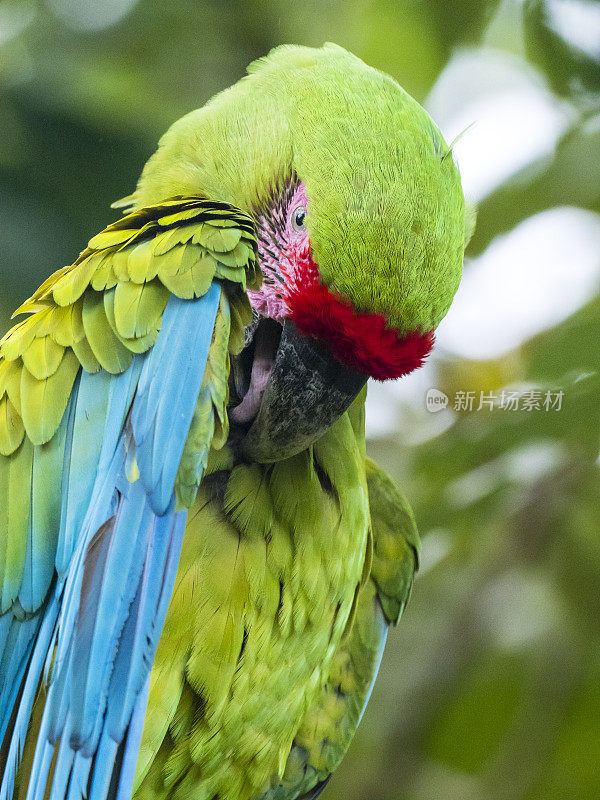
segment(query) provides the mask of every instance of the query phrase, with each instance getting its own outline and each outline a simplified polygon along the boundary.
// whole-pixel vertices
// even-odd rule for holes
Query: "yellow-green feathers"
[[[0,342],[0,507],[6,511],[0,517],[0,613],[9,609],[27,581],[23,582],[28,547],[42,576],[28,592],[29,600],[20,595],[20,605],[35,609],[41,602],[51,579],[60,523],[60,477],[63,467],[65,411],[80,368],[91,374],[102,369],[111,374],[122,374],[130,365],[135,354],[146,352],[155,343],[161,326],[162,315],[171,293],[186,299],[203,295],[214,279],[221,280],[225,288],[209,354],[205,380],[182,459],[176,489],[180,505],[191,504],[209,453],[194,449],[194,441],[210,442],[216,429],[213,447],[221,447],[227,434],[227,379],[230,352],[238,352],[243,342],[243,325],[251,316],[245,289],[259,282],[253,225],[248,218],[229,206],[196,198],[175,198],[127,216],[95,236],[73,265],[58,270],[15,312],[31,314],[12,328]]]
[[[367,459],[366,468],[373,546],[373,558],[365,581],[359,588],[354,611],[346,630],[332,657],[326,681],[308,708],[296,735],[283,775],[264,796],[264,800],[290,800],[309,792],[324,781],[339,765],[353,738],[369,697],[378,669],[389,625],[397,621],[408,599],[418,563],[418,536],[411,509],[397,486],[371,461]]]
[[[186,299],[203,295],[215,278],[223,279],[240,288],[228,292],[239,309],[246,305],[246,266],[250,264],[250,283],[259,281],[254,254],[254,232],[247,218],[199,199],[169,200],[121,219],[93,238],[74,264],[55,273],[14,313],[32,313],[8,332],[0,343],[0,454],[7,456],[15,451],[26,434],[33,444],[44,444],[53,436],[62,417],[79,366],[92,373],[102,369],[117,375],[129,367],[133,354],[147,351],[157,339],[163,312],[171,293]]]
[[[233,203],[249,213],[260,211],[276,186],[296,175],[306,184],[309,201],[306,222],[310,235],[313,257],[327,286],[351,301],[357,310],[384,314],[390,326],[403,334],[413,330],[428,331],[436,327],[448,309],[460,281],[465,239],[465,205],[458,171],[439,130],[419,104],[394,81],[334,44],[318,49],[283,45],[249,67],[249,75],[173,125],[161,140],[159,149],[146,165],[136,192],[127,201],[136,206],[156,202],[158,198],[183,191]]]
[[[346,627],[363,570],[368,547],[368,507],[361,438],[357,437],[346,413],[315,447],[274,465],[240,465],[204,480],[190,512],[176,586],[153,668],[149,707],[138,767],[138,800],[153,800],[158,797],[211,799],[256,798],[282,774],[301,720],[323,686],[338,643]]]
[[[138,742],[130,755],[128,725],[142,736],[134,787],[135,800],[289,800],[316,788],[341,761],[368,699],[389,625],[397,621],[407,600],[417,564],[417,540],[413,516],[398,489],[365,457],[364,392],[333,424],[293,457],[266,464],[254,462],[243,445],[244,426],[229,430],[230,361],[241,351],[251,311],[246,289],[260,285],[254,223],[271,210],[268,201],[289,181],[304,181],[308,199],[306,226],[321,281],[360,311],[382,314],[398,334],[434,329],[447,310],[458,284],[466,235],[464,202],[457,170],[440,133],[425,112],[395,82],[333,44],[323,48],[281,47],[250,67],[247,77],[171,127],[143,171],[136,193],[119,204],[134,210],[93,238],[74,264],[55,272],[17,312],[30,314],[0,341],[0,535],[0,608],[5,660],[19,661],[0,691],[15,758],[26,738],[21,787],[23,795],[28,764],[37,769],[62,735],[60,754],[52,763],[58,788],[105,784],[98,797],[117,787],[114,763],[132,779]],[[45,695],[35,689],[47,654],[57,707],[46,706],[42,727],[60,732],[34,757],[36,727],[26,725],[35,699],[33,718],[40,721]],[[16,720],[17,690],[30,664],[37,668],[24,695],[30,706]],[[32,641],[47,626],[44,656],[36,659]],[[137,704],[152,663],[147,711]],[[39,800],[46,793],[42,779],[32,795]]]

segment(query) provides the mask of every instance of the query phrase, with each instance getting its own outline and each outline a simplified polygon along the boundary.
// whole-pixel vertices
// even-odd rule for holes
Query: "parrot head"
[[[133,201],[139,206],[175,195],[197,194],[234,204],[254,218],[258,236],[258,254],[263,276],[261,288],[248,294],[256,316],[247,333],[247,346],[234,370],[238,404],[229,412],[232,420],[244,429],[246,455],[265,463],[290,456],[314,442],[347,408],[370,377],[380,380],[402,377],[421,365],[432,347],[435,328],[446,313],[459,284],[466,238],[465,204],[457,168],[442,135],[422,107],[394,81],[334,44],[318,49],[283,45],[249,67],[248,76],[172,126],[144,170]]]

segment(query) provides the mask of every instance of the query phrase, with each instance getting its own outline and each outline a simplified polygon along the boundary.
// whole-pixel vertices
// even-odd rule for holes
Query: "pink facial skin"
[[[251,303],[260,315],[282,322],[284,318],[289,318],[303,335],[326,341],[339,361],[378,380],[385,380],[406,375],[421,365],[433,346],[434,331],[415,330],[401,335],[388,325],[385,314],[357,310],[349,299],[331,291],[320,279],[318,268],[311,255],[309,235],[305,226],[294,224],[298,209],[306,210],[308,202],[305,184],[296,183],[284,190],[268,214],[262,216],[258,221],[259,244],[258,249],[263,276],[263,283],[259,291],[249,293]],[[258,391],[267,383],[266,367],[260,363],[252,380]],[[240,413],[246,414],[245,407]]]
[[[258,221],[258,253],[263,275],[263,283],[258,291],[247,291],[252,305],[261,316],[281,321],[289,312],[286,296],[290,288],[296,284],[296,264],[305,259],[310,247],[308,230],[304,227],[298,230],[294,226],[294,216],[298,208],[307,209],[308,201],[305,184],[299,183],[293,190],[292,196],[273,208],[269,216],[262,216]]]

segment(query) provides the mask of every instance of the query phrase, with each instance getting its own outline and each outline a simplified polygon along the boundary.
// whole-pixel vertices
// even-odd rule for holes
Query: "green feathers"
[[[409,598],[415,572],[418,568],[418,557],[419,539],[413,512],[404,495],[393,481],[369,459],[366,460],[366,469],[374,544],[371,577],[377,589],[377,594],[386,618],[388,622],[396,624]]]
[[[260,279],[255,257],[254,229],[248,218],[225,204],[191,198],[169,200],[126,216],[93,238],[74,264],[55,273],[15,313],[32,313],[28,318],[13,327],[0,343],[0,453],[7,457],[19,447],[25,434],[35,446],[49,441],[58,428],[79,367],[92,373],[102,368],[112,374],[119,374],[129,367],[134,354],[145,352],[156,342],[164,309],[171,293],[186,299],[202,296],[215,278],[227,281],[229,297],[241,314],[247,317],[249,309],[245,293],[246,285],[256,286]],[[223,402],[218,400],[223,418]]]
[[[190,511],[175,588],[153,668],[149,703],[137,771],[135,800],[155,800],[159,797],[211,799],[216,796],[248,800],[259,797],[275,775],[283,773],[299,723],[326,678],[328,667],[351,613],[355,591],[361,577],[368,544],[368,506],[366,492],[353,490],[365,484],[361,444],[345,414],[325,435],[319,456],[309,448],[291,459],[268,465],[241,463],[205,478]],[[345,463],[340,469],[340,452]]]
[[[303,796],[328,777],[338,766],[352,741],[376,676],[389,624],[397,621],[408,599],[417,565],[418,535],[411,510],[399,489],[373,462],[367,459],[366,466],[373,545],[373,560],[365,582],[358,591],[352,619],[333,655],[326,681],[308,708],[296,734],[281,780],[262,796],[261,800],[288,800]],[[354,416],[359,412],[358,404],[353,407]]]
[[[190,506],[208,458],[208,443],[217,451],[227,438],[227,381],[230,353],[239,351],[250,312],[245,289],[259,282],[253,225],[247,217],[226,204],[191,198],[168,200],[125,217],[95,236],[73,265],[57,271],[16,312],[31,315],[13,327],[0,343],[0,507],[6,511],[0,518],[0,614],[11,608],[16,616],[39,607],[52,580],[60,520],[60,479],[63,469],[65,410],[80,370],[120,374],[128,368],[135,354],[146,352],[156,341],[170,293],[186,299],[201,296],[216,278],[222,280],[224,288],[201,391],[176,480],[177,499],[182,506]],[[33,567],[26,576],[27,551]]]
[[[155,523],[149,509],[164,517],[189,509],[178,569],[166,619],[153,665],[134,789],[136,800],[212,800],[286,800],[314,790],[340,762],[356,729],[376,674],[388,626],[397,621],[408,598],[417,564],[417,534],[412,514],[400,491],[365,457],[364,392],[331,424],[331,414],[310,447],[267,464],[251,461],[242,424],[230,436],[228,415],[230,363],[254,328],[247,289],[259,289],[261,278],[254,224],[273,223],[273,269],[265,280],[280,301],[294,279],[293,240],[283,236],[291,216],[272,200],[300,181],[305,184],[308,206],[302,247],[313,256],[320,280],[357,310],[383,315],[399,335],[434,329],[446,312],[458,285],[468,225],[458,172],[441,135],[424,110],[393,81],[333,44],[320,49],[281,47],[249,68],[249,76],[170,128],[144,170],[135,194],[118,204],[135,210],[93,237],[74,263],[55,272],[16,312],[29,314],[0,341],[0,534],[0,613],[10,611],[6,653],[27,663],[29,643],[14,651],[21,620],[37,624],[54,577],[65,578],[94,485],[106,503],[103,532],[90,540],[107,548],[106,565],[117,534],[127,539],[133,525],[113,528],[113,489],[131,484],[119,499],[119,513],[139,514],[139,534]],[[122,569],[136,577],[116,605],[148,614],[154,583],[130,566]],[[107,437],[120,436],[115,483],[96,479]],[[134,661],[120,645],[143,635],[131,615],[115,629],[116,664]],[[79,750],[64,776],[76,787],[81,766],[103,769],[102,759]],[[71,615],[84,631],[88,599],[98,587],[81,577],[82,616]],[[133,765],[129,751],[103,739],[104,757]],[[85,574],[104,565],[92,544],[78,562]],[[151,567],[162,544],[133,542]],[[107,569],[106,586],[122,593],[120,570]],[[206,329],[192,312],[212,297]],[[257,345],[239,365],[257,375],[246,361],[263,358]],[[68,748],[62,744],[53,768],[60,774]],[[114,611],[102,593],[100,607],[107,621]],[[312,388],[317,368],[309,366],[304,382]],[[169,331],[180,330],[175,359]],[[153,498],[143,509],[134,490]],[[67,530],[62,513],[79,521]],[[178,389],[165,392],[165,374]],[[66,514],[63,501],[71,492],[72,505]],[[285,354],[284,338],[271,343]],[[35,745],[30,733],[25,748],[28,753]],[[178,448],[171,447],[176,421]],[[157,524],[152,535],[168,536]],[[106,787],[117,785],[106,771]]]
[[[425,111],[396,82],[334,44],[318,49],[282,45],[249,67],[249,75],[173,125],[143,171],[137,190],[128,201],[138,207],[182,191],[228,201],[259,217],[275,188],[296,176],[306,184],[309,202],[306,223],[310,236],[312,253],[324,282],[361,311],[381,313],[400,334],[434,329],[448,310],[459,283],[468,226],[459,173],[440,132]]]
[[[202,476],[207,471],[210,454],[218,461],[218,453],[226,443],[229,432],[229,422],[227,411],[229,396],[228,382],[230,367],[230,354],[238,353],[242,339],[240,327],[236,324],[232,324],[232,305],[234,321],[241,325],[250,322],[251,316],[247,304],[239,302],[231,302],[222,294],[202,384],[177,474],[176,483],[177,498],[181,506],[189,508],[193,502]]]

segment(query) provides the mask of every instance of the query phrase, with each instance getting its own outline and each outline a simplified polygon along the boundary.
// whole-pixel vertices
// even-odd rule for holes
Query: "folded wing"
[[[241,347],[244,318],[250,313],[245,288],[258,282],[252,221],[231,206],[192,198],[177,198],[130,214],[95,237],[73,265],[58,271],[17,311],[32,314],[13,328],[0,343],[0,509],[0,636],[0,799],[10,800],[36,697],[47,691],[29,771],[28,799],[79,797],[87,790],[94,798],[129,797],[145,711],[148,676],[174,582],[186,515],[206,465],[209,449],[221,446],[227,437],[227,379],[230,353]]]

